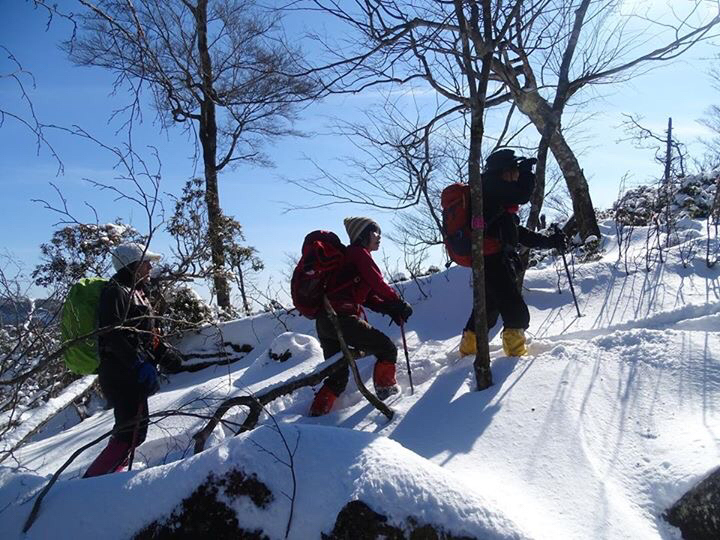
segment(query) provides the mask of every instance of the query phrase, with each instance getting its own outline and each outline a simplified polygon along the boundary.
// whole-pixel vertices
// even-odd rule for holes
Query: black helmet
[[[499,172],[504,170],[513,169],[518,167],[518,159],[515,155],[515,152],[511,149],[501,149],[491,153],[486,160],[485,165],[485,173],[492,173]]]

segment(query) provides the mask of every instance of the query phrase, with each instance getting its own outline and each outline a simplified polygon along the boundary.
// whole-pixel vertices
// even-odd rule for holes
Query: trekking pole
[[[582,317],[578,304],[571,276],[565,254],[565,248],[558,251],[560,251],[563,261],[571,292],[573,298],[577,313],[578,317]],[[558,232],[562,232],[557,225],[558,224],[553,224],[553,229],[556,233]]]
[[[131,471],[134,459],[135,451],[141,419],[143,412],[143,402],[141,401],[139,405],[136,420],[134,427],[130,454],[128,460],[128,471]]]
[[[414,388],[411,371],[409,356],[407,345],[405,332],[404,327],[404,321],[400,325],[402,338],[407,367],[410,385],[411,391],[411,395],[415,394],[414,393]]]
[[[348,364],[359,391],[370,403],[390,420],[392,420],[394,413],[388,406],[381,401],[373,394],[369,392],[363,382],[354,359],[348,347],[339,324],[336,312],[328,300],[327,296],[323,296],[323,302],[325,310],[334,328],[344,356]]]
[[[571,276],[566,258],[564,251],[561,251],[561,253],[570,288],[574,302],[577,312],[578,317],[582,317],[578,304]]]

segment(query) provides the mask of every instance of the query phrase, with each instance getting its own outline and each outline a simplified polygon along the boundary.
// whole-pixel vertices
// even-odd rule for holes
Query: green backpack
[[[98,315],[97,310],[102,290],[109,280],[102,278],[83,278],[72,286],[63,305],[61,320],[61,334],[63,343],[91,333],[98,328]],[[67,367],[71,372],[82,375],[87,375],[96,373],[99,363],[97,343],[97,336],[95,335],[70,345],[64,352],[64,360]]]

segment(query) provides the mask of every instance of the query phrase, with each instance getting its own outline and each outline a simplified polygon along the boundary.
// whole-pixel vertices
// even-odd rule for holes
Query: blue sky
[[[302,205],[316,202],[305,192],[286,182],[282,178],[302,179],[315,173],[303,157],[307,155],[332,171],[341,171],[336,160],[353,149],[339,137],[325,135],[330,117],[357,118],[359,109],[372,103],[374,96],[364,95],[329,99],[304,111],[298,128],[316,134],[304,139],[285,139],[268,148],[276,166],[271,169],[242,166],[221,175],[221,205],[243,224],[248,243],[259,249],[270,275],[284,269],[288,252],[297,254],[304,234],[319,227],[343,233],[342,218],[348,215],[368,215],[376,219],[386,232],[392,229],[392,214],[364,208],[342,206],[306,211],[283,213],[288,201]],[[650,180],[661,173],[650,152],[636,150],[627,142],[617,144],[622,113],[643,114],[646,124],[661,132],[672,115],[677,135],[688,144],[705,131],[697,122],[709,105],[720,101],[710,84],[708,59],[716,53],[712,46],[703,46],[670,64],[623,85],[601,87],[603,95],[582,112],[593,116],[580,127],[574,147],[581,150],[579,157],[588,178],[596,207],[609,207],[617,195],[619,178],[629,172],[633,183]],[[43,147],[38,154],[32,134],[9,118],[0,129],[0,183],[3,195],[0,199],[1,248],[23,261],[29,271],[38,262],[39,244],[48,240],[59,217],[30,199],[45,199],[58,202],[50,181],[58,185],[80,219],[94,220],[84,201],[96,208],[103,223],[121,216],[143,230],[147,228],[143,216],[136,210],[114,200],[111,194],[91,188],[83,178],[107,181],[114,177],[112,157],[91,143],[57,132],[48,135],[64,163],[64,174],[57,176],[57,164]],[[10,50],[35,79],[34,89],[28,77],[23,79],[41,122],[65,126],[78,125],[109,144],[120,144],[114,134],[119,125],[108,123],[109,112],[122,103],[121,96],[111,96],[113,77],[99,68],[74,68],[57,46],[58,39],[67,36],[68,27],[58,20],[46,32],[44,15],[22,0],[1,0],[0,44]],[[163,134],[154,123],[154,111],[147,109],[135,140],[135,149],[157,146],[162,162],[162,191],[177,193],[191,174],[192,143],[179,129]],[[0,96],[5,108],[25,114],[17,86],[6,78],[0,80]],[[2,74],[6,74],[12,67],[2,54]],[[165,239],[159,238],[154,250],[163,252]],[[386,243],[391,260],[400,255]]]

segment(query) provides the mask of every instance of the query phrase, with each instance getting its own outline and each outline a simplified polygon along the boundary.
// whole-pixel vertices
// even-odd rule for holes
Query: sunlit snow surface
[[[154,520],[164,518],[212,472],[219,474],[236,466],[259,477],[274,492],[274,500],[264,512],[242,502],[233,507],[244,527],[261,528],[271,538],[284,538],[289,515],[292,480],[285,443],[297,449],[292,459],[297,480],[290,539],[316,538],[331,531],[340,508],[358,498],[399,527],[410,517],[457,535],[487,538],[679,538],[679,532],[658,516],[720,461],[720,271],[705,267],[705,228],[699,222],[685,225],[692,231],[646,271],[645,228],[634,229],[630,255],[619,260],[613,224],[604,223],[605,251],[602,260],[574,267],[574,283],[582,316],[578,319],[560,259],[548,259],[527,273],[524,293],[531,310],[530,355],[522,358],[503,357],[497,327],[491,332],[493,387],[476,392],[471,358],[459,359],[456,347],[471,304],[470,273],[461,267],[398,286],[415,311],[405,328],[416,393],[410,394],[400,331],[381,316],[369,314],[370,322],[389,334],[399,346],[398,380],[404,391],[387,402],[396,413],[391,423],[363,399],[352,381],[329,415],[317,419],[306,416],[314,391],[307,387],[272,402],[255,430],[234,438],[231,426],[215,429],[204,453],[192,457],[193,435],[207,422],[196,415],[212,413],[225,398],[264,391],[325,365],[311,321],[291,316],[258,316],[229,324],[186,339],[180,347],[188,351],[214,351],[219,343],[251,344],[254,352],[235,364],[171,376],[150,402],[151,411],[177,410],[188,415],[163,418],[151,426],[148,440],[138,449],[135,471],[89,480],[78,479],[100,448],[85,451],[67,468],[44,501],[36,523],[25,538],[127,538]],[[3,538],[21,538],[20,528],[30,511],[33,496],[74,451],[112,427],[112,412],[104,411],[67,430],[21,448],[0,467],[0,528]],[[372,358],[358,360],[361,373],[371,390]],[[246,411],[232,408],[225,419],[241,424]],[[270,357],[287,351],[293,355],[282,363]]]

